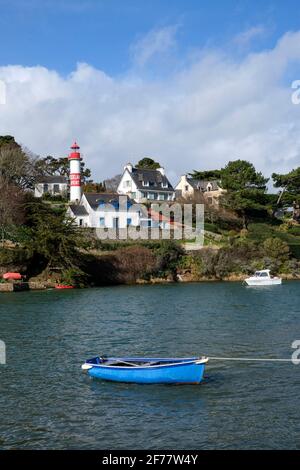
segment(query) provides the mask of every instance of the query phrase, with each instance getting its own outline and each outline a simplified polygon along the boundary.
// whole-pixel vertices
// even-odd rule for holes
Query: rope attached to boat
[[[295,364],[297,360],[298,360],[300,365],[300,360],[290,359],[264,358],[240,358],[220,357],[214,357],[208,356],[209,361],[213,360],[220,361],[227,361],[246,362],[289,362]]]

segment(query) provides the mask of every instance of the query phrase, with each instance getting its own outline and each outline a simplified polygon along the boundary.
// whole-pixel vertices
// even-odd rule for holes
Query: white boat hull
[[[264,286],[281,285],[282,283],[282,279],[278,278],[270,279],[262,279],[252,278],[254,279],[249,278],[244,281],[246,282],[248,286]]]

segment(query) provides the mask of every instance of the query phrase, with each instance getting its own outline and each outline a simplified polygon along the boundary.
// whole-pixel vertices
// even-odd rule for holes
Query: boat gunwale
[[[183,362],[175,362],[166,364],[150,365],[144,366],[146,365],[124,366],[119,366],[100,364],[94,364],[86,362],[84,365],[90,366],[90,369],[96,367],[104,369],[109,369],[116,370],[114,369],[127,370],[132,370],[130,371],[139,370],[146,370],[158,368],[175,367],[180,366],[193,365],[203,365],[208,362],[209,358],[204,357],[202,358],[197,358],[184,360],[180,360]],[[111,359],[117,359],[116,357]],[[121,358],[118,359],[121,361]],[[157,361],[160,359],[156,359]],[[155,360],[155,358],[152,359]],[[168,360],[164,359],[166,361]]]

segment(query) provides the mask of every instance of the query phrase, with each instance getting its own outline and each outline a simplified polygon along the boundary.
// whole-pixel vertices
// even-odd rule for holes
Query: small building
[[[58,195],[65,197],[67,197],[68,191],[68,180],[66,177],[58,175],[52,176],[43,176],[38,178],[35,185],[34,193],[35,197],[41,197],[48,194],[53,196]]]
[[[175,189],[176,191],[176,197],[181,197],[185,199],[195,199],[199,195],[203,195],[209,205],[218,205],[220,196],[226,192],[219,186],[219,182],[215,179],[209,180],[200,180],[192,178],[187,175],[183,175],[180,180]]]
[[[115,193],[84,193],[79,203],[77,204],[70,204],[67,210],[67,213],[69,217],[73,218],[77,225],[81,227],[100,228],[125,228],[131,225],[136,226],[140,226],[140,220],[142,215],[140,210],[130,210],[134,203],[128,196],[125,195],[120,205],[120,195]]]
[[[157,201],[162,202],[173,201],[175,198],[175,192],[173,187],[166,176],[163,168],[155,169],[143,169],[135,168],[130,162],[124,167],[124,171],[118,186],[117,192],[120,194],[124,194],[138,203],[152,202]]]

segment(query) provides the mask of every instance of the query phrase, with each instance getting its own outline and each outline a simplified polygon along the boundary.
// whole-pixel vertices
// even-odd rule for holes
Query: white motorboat
[[[263,270],[259,271],[256,271],[254,275],[246,279],[245,280],[248,286],[265,286],[278,285],[282,284],[282,279],[278,277],[272,277],[270,274],[270,270]]]

